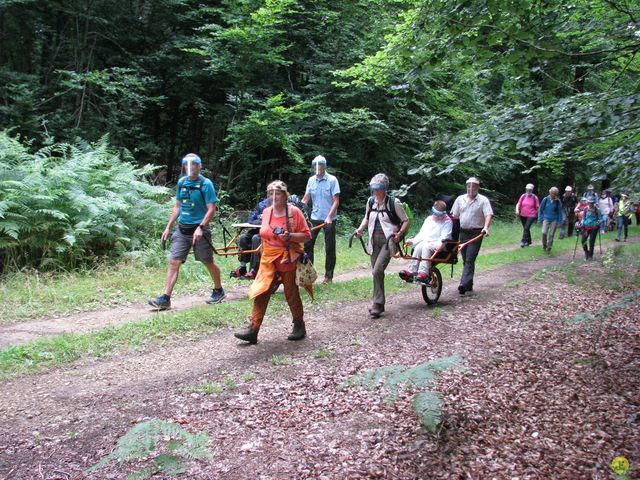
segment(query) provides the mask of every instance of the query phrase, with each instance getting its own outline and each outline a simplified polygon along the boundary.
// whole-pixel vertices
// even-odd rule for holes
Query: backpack
[[[372,212],[385,213],[387,214],[392,224],[399,226],[402,224],[402,221],[397,214],[395,208],[395,197],[392,195],[387,195],[385,201],[383,209],[374,209],[375,198],[373,196],[369,197],[368,204],[368,209],[367,220],[368,220]]]
[[[177,186],[178,193],[183,187],[189,189],[189,198],[194,190],[198,190],[200,193],[202,198],[203,204],[207,205],[206,204],[205,196],[202,187],[205,182],[205,178],[200,174],[198,180],[198,185],[192,185],[184,187],[185,182],[188,177],[185,176],[179,179]]]

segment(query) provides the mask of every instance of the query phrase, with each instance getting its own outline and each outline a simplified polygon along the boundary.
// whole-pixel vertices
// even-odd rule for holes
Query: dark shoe
[[[230,272],[230,276],[233,278],[237,278],[241,277],[245,275],[247,271],[245,266],[242,266]]]
[[[239,339],[247,342],[250,344],[257,344],[258,330],[255,330],[250,324],[244,331],[235,333],[234,332],[234,336]]]
[[[246,280],[251,280],[255,279],[256,275],[256,273],[252,270],[247,273],[246,274],[244,277]]]
[[[296,341],[305,338],[306,334],[305,321],[301,321],[299,322],[294,322],[291,334],[288,335],[287,339],[291,341]]]
[[[171,308],[171,305],[170,298],[163,294],[163,295],[149,301],[148,303],[158,311],[163,311]]]
[[[523,248],[527,246],[527,243],[525,242],[521,242],[520,244],[520,248]]]
[[[458,290],[460,295],[464,295],[466,293],[466,289],[465,286],[461,285],[458,288]]]
[[[408,282],[412,282],[415,274],[407,270],[403,270],[399,272],[399,276],[403,281]]]
[[[208,304],[217,304],[222,302],[222,301],[226,296],[225,292],[223,288],[219,288],[221,289],[213,289],[211,295],[211,297],[205,302]]]
[[[616,243],[617,242],[620,242],[621,241],[620,238],[615,238]]]
[[[415,277],[416,282],[424,284],[428,284],[429,282],[429,277],[427,274],[420,272]]]
[[[382,312],[383,313],[384,311],[384,305],[376,303],[374,303],[372,307],[368,309],[371,318],[379,318]]]

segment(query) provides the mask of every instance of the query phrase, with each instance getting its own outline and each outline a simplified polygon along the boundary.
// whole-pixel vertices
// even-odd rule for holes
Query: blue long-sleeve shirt
[[[269,204],[269,199],[265,197],[265,198],[258,203],[255,209],[248,218],[248,222],[257,225],[261,224],[262,215],[263,211]]]
[[[551,221],[555,221],[560,225],[563,221],[563,212],[562,203],[557,197],[554,201],[547,195],[542,201],[538,213],[538,222],[542,222],[544,220]]]

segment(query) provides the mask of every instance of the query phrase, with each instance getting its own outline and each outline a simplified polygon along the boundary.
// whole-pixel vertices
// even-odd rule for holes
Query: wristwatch
[[[207,225],[203,224],[200,224],[199,227],[203,230],[205,229]]]

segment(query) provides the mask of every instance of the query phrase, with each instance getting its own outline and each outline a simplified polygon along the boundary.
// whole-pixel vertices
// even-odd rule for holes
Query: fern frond
[[[421,422],[427,429],[434,434],[441,419],[441,413],[443,401],[441,395],[435,392],[430,391],[426,391],[417,394],[413,397],[412,404],[412,408],[419,418]]]

